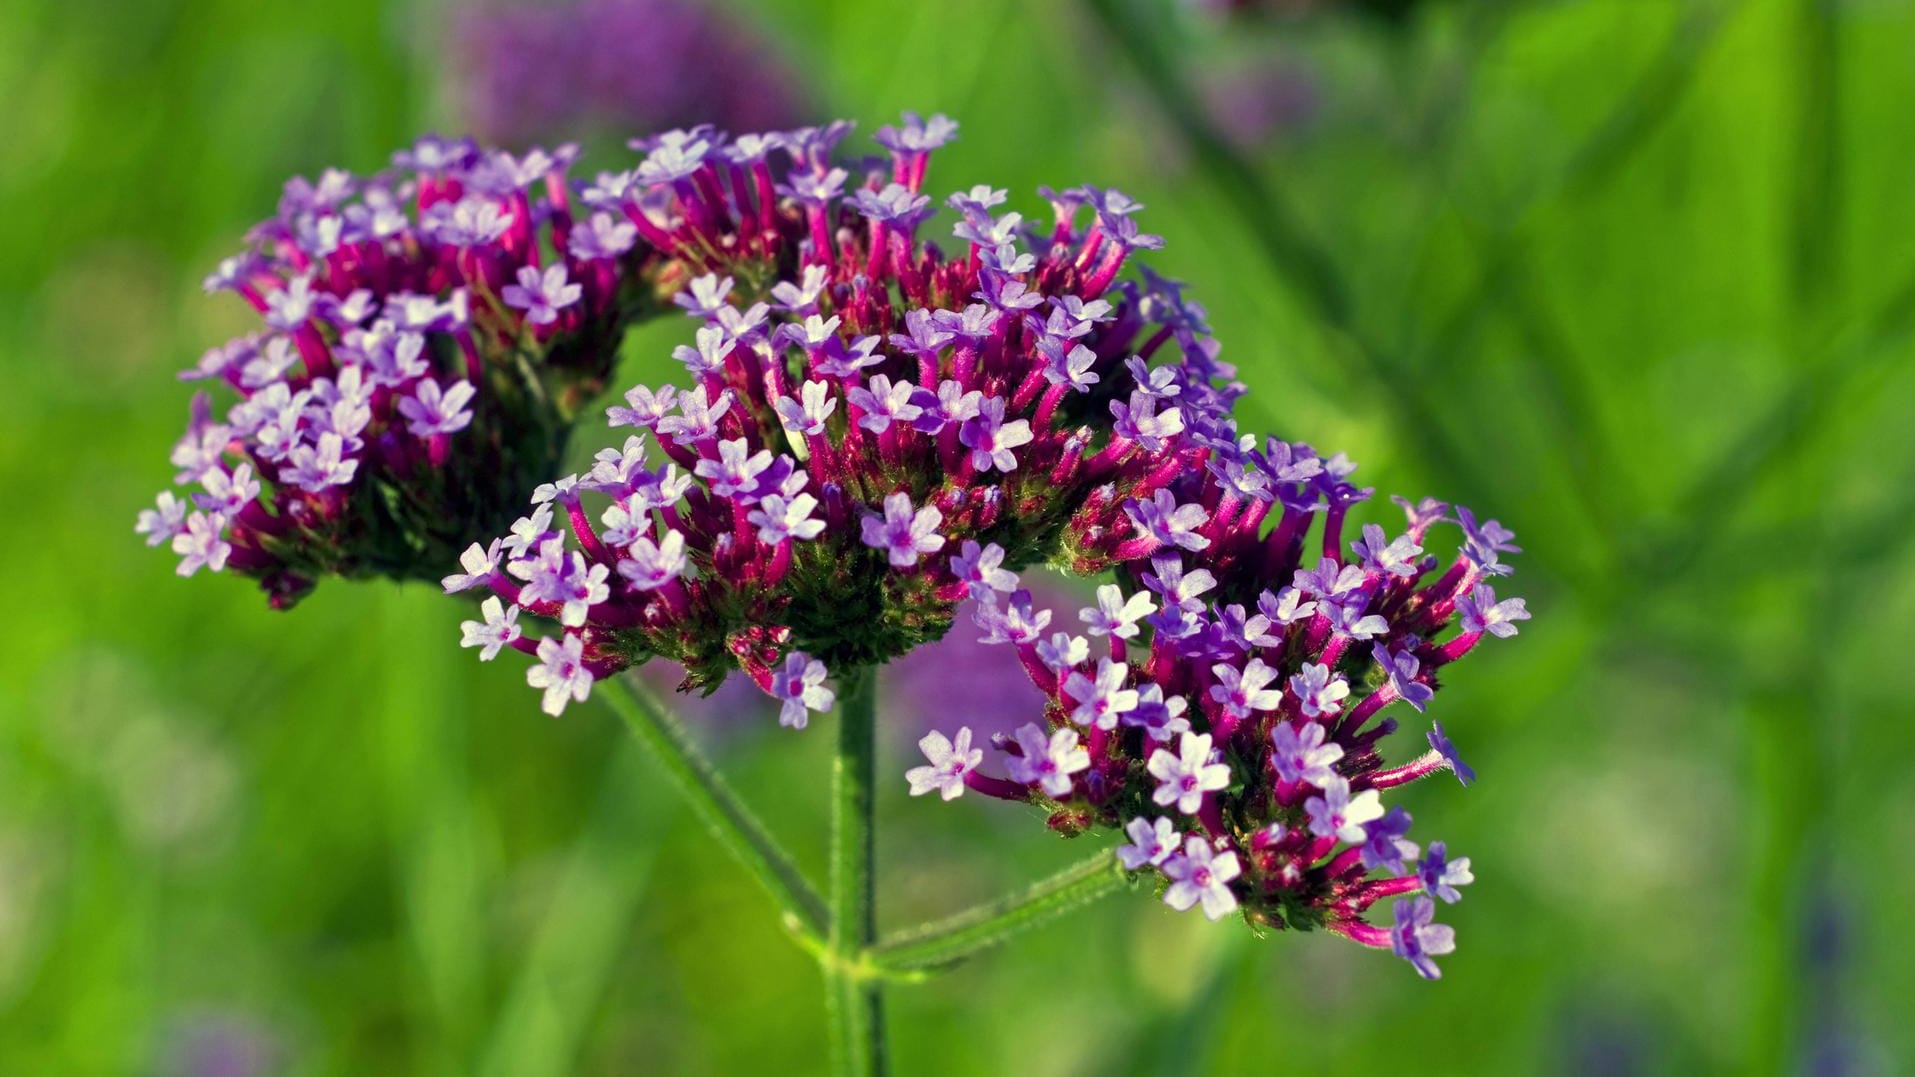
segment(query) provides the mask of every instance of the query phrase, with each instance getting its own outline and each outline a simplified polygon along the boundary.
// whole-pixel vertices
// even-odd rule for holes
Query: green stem
[[[955,915],[887,938],[871,955],[874,963],[888,974],[951,965],[979,951],[1003,943],[1016,934],[1049,921],[1124,887],[1127,881],[1112,852],[1107,850],[1031,886],[1024,892],[973,907]]]
[[[820,935],[826,928],[825,904],[777,841],[755,817],[670,716],[663,702],[637,678],[617,677],[598,682],[593,695],[607,702],[630,730],[654,755],[709,829],[782,908],[788,926],[807,934]]]
[[[874,892],[874,840],[875,670],[867,667],[849,671],[841,679],[838,704],[839,732],[833,775],[828,951],[821,966],[825,978],[835,1073],[867,1076],[885,1072],[884,1031],[881,981],[863,968],[863,953],[876,939]]]

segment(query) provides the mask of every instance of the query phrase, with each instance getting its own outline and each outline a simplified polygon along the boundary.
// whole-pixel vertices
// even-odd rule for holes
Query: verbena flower
[[[1079,616],[1083,635],[1052,631],[1051,611],[1025,607],[1015,617],[988,607],[978,617],[986,642],[1011,643],[1032,683],[1048,697],[1042,722],[993,740],[986,759],[962,772],[963,788],[1047,807],[1051,828],[1072,835],[1097,826],[1123,830],[1131,841],[1116,851],[1127,869],[1158,880],[1167,904],[1217,917],[1236,909],[1257,929],[1321,927],[1403,956],[1425,977],[1438,976],[1435,958],[1454,949],[1452,930],[1432,922],[1437,902],[1459,901],[1471,867],[1436,841],[1420,859],[1407,810],[1382,803],[1388,790],[1446,768],[1467,783],[1475,777],[1438,724],[1427,729],[1430,750],[1393,766],[1384,757],[1398,719],[1381,713],[1394,702],[1420,712],[1432,704],[1438,674],[1489,636],[1512,636],[1528,614],[1521,599],[1499,599],[1484,578],[1509,572],[1510,532],[1434,501],[1403,503],[1410,522],[1402,534],[1369,523],[1346,542],[1346,516],[1371,493],[1350,483],[1351,462],[1297,444],[1226,437],[1220,431],[1185,439],[1184,467],[1145,497],[1140,489],[1123,498],[1123,513],[1096,529],[1067,528],[1066,545],[1085,570],[1115,561],[1115,578]],[[1461,531],[1461,553],[1446,563],[1424,551],[1442,525]],[[1056,736],[1068,736],[1077,755],[1071,768],[1033,766]],[[1393,926],[1368,922],[1370,906],[1397,896]]]
[[[436,579],[474,533],[489,533],[513,519],[526,487],[554,471],[570,422],[613,368],[618,338],[631,317],[658,307],[643,283],[662,258],[576,201],[566,179],[572,148],[516,156],[429,136],[395,157],[392,171],[365,177],[334,170],[288,182],[276,215],[251,231],[249,249],[224,261],[205,282],[209,292],[234,291],[260,314],[262,328],[210,351],[184,378],[221,383],[233,401],[221,415],[207,393],[196,397],[188,430],[171,455],[178,483],[199,489],[182,499],[167,491],[137,524],[150,545],[170,541],[183,574],[229,569],[259,580],[275,607],[290,607],[325,575]]]
[[[454,94],[461,117],[481,137],[512,144],[601,131],[659,130],[708,120],[738,130],[757,130],[796,122],[803,110],[798,79],[752,28],[702,0],[573,0],[558,3],[488,2],[459,6],[451,22],[451,51],[461,59],[454,76]]]
[[[921,237],[932,207],[921,191],[931,153],[956,133],[949,119],[911,116],[876,133],[889,162],[842,162],[834,153],[850,124],[730,138],[710,128],[674,131],[638,143],[648,154],[630,171],[600,174],[582,200],[632,225],[678,276],[677,304],[700,325],[677,354],[688,375],[680,386],[635,387],[608,413],[613,427],[638,428],[620,447],[604,449],[591,471],[538,487],[534,509],[495,543],[471,546],[448,591],[484,586],[529,615],[513,647],[545,658],[555,637],[538,638],[529,625],[543,619],[579,649],[584,673],[600,678],[658,656],[685,665],[687,688],[710,689],[737,670],[781,701],[788,726],[829,705],[828,695],[796,691],[786,670],[823,671],[882,663],[944,634],[960,601],[976,597],[1004,639],[1026,640],[1042,629],[1016,571],[1051,560],[1094,571],[1155,545],[1128,522],[1126,505],[1163,504],[1164,528],[1189,545],[1205,510],[1164,501],[1166,484],[1205,457],[1207,440],[1234,438],[1225,414],[1237,393],[1196,308],[1162,277],[1119,280],[1134,251],[1160,245],[1135,227],[1136,202],[1108,189],[1045,192],[1056,213],[1040,225],[1000,210],[1005,194],[982,186],[950,197],[958,242],[949,253]],[[1150,604],[1112,605],[1102,625],[1120,648]],[[1067,782],[1073,748],[1046,736],[1046,782]],[[547,709],[558,711],[582,681],[566,678],[564,694],[545,685]]]

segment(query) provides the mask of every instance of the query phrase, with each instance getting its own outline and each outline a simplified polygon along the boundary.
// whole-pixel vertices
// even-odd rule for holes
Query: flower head
[[[1013,215],[990,216],[991,190],[957,199],[959,249],[920,239],[938,202],[923,191],[931,153],[955,132],[948,119],[908,120],[880,139],[894,164],[889,177],[835,156],[845,125],[733,137],[705,125],[634,142],[645,158],[627,172],[603,173],[578,195],[603,222],[575,257],[504,264],[487,279],[498,302],[470,303],[470,311],[512,312],[520,348],[558,342],[605,297],[649,301],[693,319],[692,341],[676,351],[688,382],[676,387],[632,387],[607,418],[645,433],[622,450],[606,449],[588,475],[532,483],[549,515],[513,524],[497,565],[459,577],[520,608],[528,634],[543,620],[580,639],[584,662],[600,677],[659,656],[685,666],[685,689],[708,689],[735,671],[779,698],[792,725],[804,716],[784,667],[795,652],[836,670],[885,662],[945,633],[960,603],[973,598],[986,639],[1024,650],[1040,641],[1050,618],[1018,584],[1023,568],[1050,559],[1082,572],[1117,566],[1143,537],[1132,518],[1143,512],[1166,545],[1199,549],[1206,507],[1165,498],[1178,474],[1201,471],[1205,445],[1196,434],[1224,421],[1234,394],[1197,336],[1174,349],[1128,270],[1141,244],[1108,214],[1137,208],[1119,195],[1099,194],[1105,216],[1033,231]],[[520,242],[517,206],[524,193],[500,160],[460,195],[497,201],[508,225],[495,241],[477,206],[441,224],[476,244]],[[1140,637],[1157,602],[1134,587],[1101,605],[1091,631],[1122,642]],[[1090,706],[1107,732],[1141,699],[1118,671]],[[451,423],[443,399],[422,388],[412,409],[423,430]],[[1161,696],[1148,714],[1160,735],[1173,736],[1185,702]],[[1125,395],[1140,377],[1151,398],[1114,417],[1103,388]],[[1072,377],[1045,377],[1063,340]],[[625,246],[619,222],[637,230],[626,253],[607,261],[600,251]],[[479,387],[467,435],[484,424],[482,383]],[[436,145],[420,152],[436,161],[451,155]]]
[[[601,238],[539,264],[542,244],[566,248],[568,148],[519,156],[429,136],[394,157],[395,171],[364,177],[337,170],[288,183],[276,215],[251,231],[248,250],[224,261],[207,281],[208,291],[232,293],[257,313],[260,328],[211,351],[183,376],[222,384],[232,401],[221,416],[210,394],[196,398],[187,436],[173,452],[177,483],[200,488],[181,500],[212,509],[182,551],[191,569],[231,570],[258,580],[276,607],[290,607],[324,576],[437,579],[473,535],[495,531],[511,520],[526,487],[549,474],[580,405],[604,384],[625,320],[655,315],[662,306],[624,284],[655,276],[665,263],[655,247],[635,241],[610,220],[592,226]],[[163,501],[141,533],[177,537],[188,525],[167,516]]]

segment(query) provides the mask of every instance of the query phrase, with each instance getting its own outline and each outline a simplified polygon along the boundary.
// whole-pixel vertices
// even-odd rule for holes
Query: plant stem
[[[989,902],[889,938],[871,954],[875,964],[888,973],[932,968],[953,964],[977,952],[1002,943],[1021,931],[1035,927],[1122,888],[1127,883],[1113,853],[1107,850],[1031,886],[1023,892]]]
[[[821,965],[825,979],[835,1073],[867,1076],[885,1072],[883,1011],[880,980],[864,968],[863,953],[875,941],[873,796],[874,790],[875,671],[867,667],[848,671],[841,680],[838,704],[839,732],[833,775],[828,951]]]
[[[813,935],[822,934],[826,928],[826,909],[823,901],[770,832],[760,823],[670,716],[665,706],[649,688],[633,677],[615,677],[597,683],[593,696],[606,700],[628,728],[654,755],[708,828],[782,908],[788,927]]]

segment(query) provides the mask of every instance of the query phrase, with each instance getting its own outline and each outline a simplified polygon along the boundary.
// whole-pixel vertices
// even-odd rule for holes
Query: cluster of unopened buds
[[[876,134],[885,157],[846,161],[835,154],[849,123],[733,138],[703,127],[634,142],[643,159],[584,184],[564,178],[569,153],[516,158],[430,140],[399,159],[405,175],[291,185],[282,213],[212,279],[260,308],[272,331],[220,348],[193,374],[225,381],[244,397],[219,423],[201,408],[174,458],[191,501],[164,495],[139,528],[183,554],[182,572],[232,563],[287,603],[321,574],[421,576],[476,535],[443,588],[483,596],[462,640],[488,661],[509,647],[534,657],[526,676],[554,716],[606,678],[657,657],[684,667],[684,689],[710,691],[738,671],[778,702],[787,727],[834,706],[831,674],[876,666],[941,637],[969,599],[986,643],[1007,644],[1047,703],[1032,723],[978,745],[969,727],[925,736],[910,791],[953,799],[967,790],[1045,807],[1054,831],[1122,830],[1118,859],[1174,908],[1240,914],[1256,929],[1321,927],[1404,957],[1429,978],[1454,938],[1432,915],[1471,880],[1469,861],[1409,840],[1410,815],[1381,794],[1442,770],[1473,779],[1438,724],[1414,759],[1385,763],[1394,703],[1424,712],[1445,666],[1529,616],[1521,600],[1496,595],[1513,535],[1461,507],[1404,501],[1406,531],[1346,521],[1372,494],[1349,481],[1355,465],[1298,443],[1240,434],[1230,412],[1240,393],[1196,304],[1132,257],[1162,243],[1136,226],[1137,204],[1113,189],[1044,190],[1053,217],[1029,223],[984,185],[954,194],[951,249],[920,236],[936,209],[923,190],[931,152],[955,136],[955,123],[910,115]],[[607,416],[630,433],[583,472],[549,481],[571,417],[607,376],[620,333],[635,317],[675,307],[695,320],[682,385],[632,388]],[[1076,633],[1054,629],[1018,573],[1045,565],[1105,579]],[[1462,547],[1448,563],[1424,551],[1432,531],[1455,527]],[[1384,898],[1397,899],[1391,928],[1364,918]]]
[[[514,155],[430,136],[394,158],[394,171],[364,178],[336,170],[288,183],[276,216],[252,230],[249,250],[225,260],[205,282],[208,292],[234,291],[257,311],[265,327],[210,350],[183,378],[221,383],[240,398],[219,416],[207,394],[196,396],[190,426],[172,454],[178,484],[198,487],[183,497],[168,491],[138,521],[149,544],[171,543],[182,575],[230,568],[260,580],[274,606],[289,607],[325,575],[435,579],[472,535],[500,527],[516,513],[525,487],[555,471],[572,418],[604,386],[625,326],[648,302],[644,282],[656,256],[636,245],[636,228],[607,218],[576,220],[566,174],[573,148]]]

